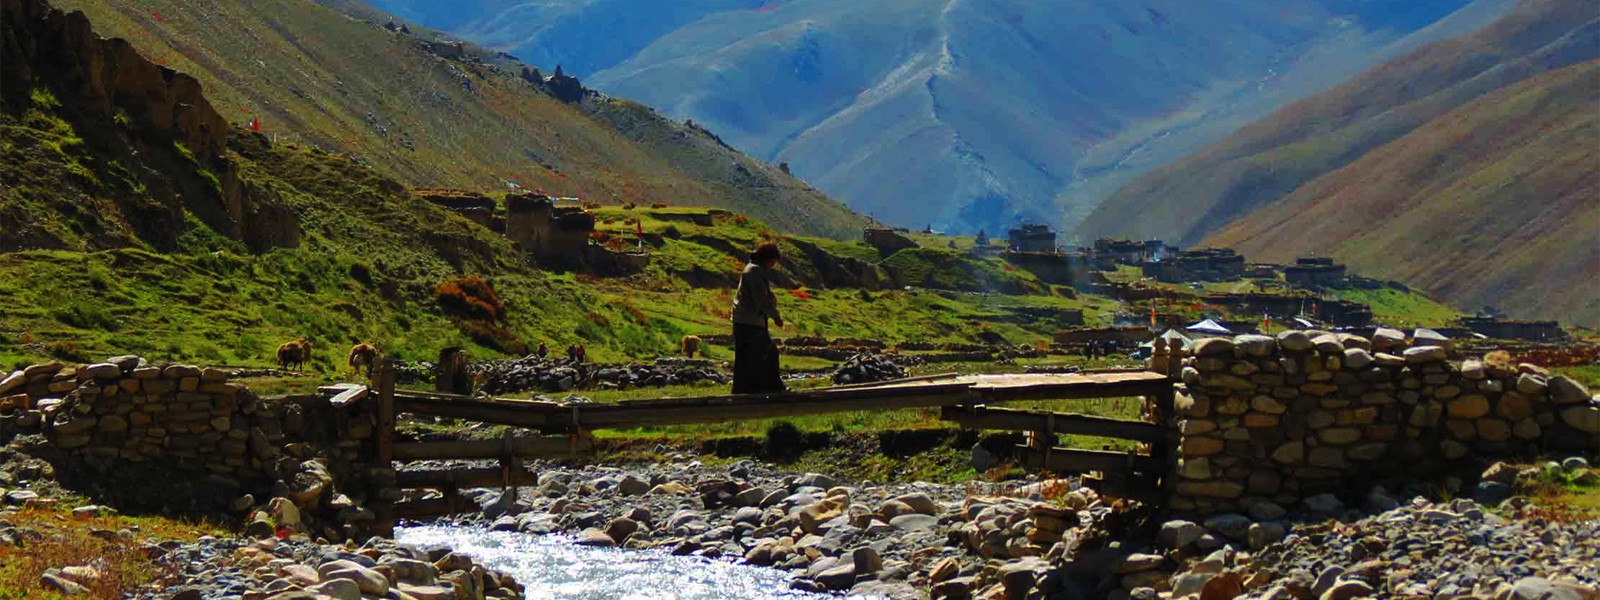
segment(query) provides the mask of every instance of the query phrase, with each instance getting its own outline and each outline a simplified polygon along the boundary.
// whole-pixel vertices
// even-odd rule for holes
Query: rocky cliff
[[[0,117],[7,155],[15,154],[2,176],[11,189],[0,199],[0,210],[15,226],[0,234],[0,249],[148,246],[163,250],[177,249],[181,237],[195,226],[190,217],[228,239],[245,242],[252,250],[299,242],[294,214],[275,205],[270,192],[242,184],[237,163],[227,155],[231,126],[207,100],[197,79],[145,59],[126,40],[97,37],[83,13],[58,11],[43,0],[0,0]],[[74,202],[53,202],[67,196]]]

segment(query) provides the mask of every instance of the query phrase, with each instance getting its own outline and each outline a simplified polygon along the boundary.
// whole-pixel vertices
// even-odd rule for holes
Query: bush
[[[789,421],[778,421],[769,426],[765,433],[763,444],[763,451],[766,459],[781,462],[791,462],[797,459],[803,448],[804,436],[797,426]]]
[[[446,314],[470,320],[503,321],[506,315],[506,306],[493,287],[491,282],[480,276],[475,275],[446,280],[438,285],[435,290],[437,301]]]

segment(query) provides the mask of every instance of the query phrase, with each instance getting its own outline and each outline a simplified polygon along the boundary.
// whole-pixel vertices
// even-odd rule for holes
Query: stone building
[[[1177,252],[1163,258],[1143,263],[1141,268],[1144,276],[1171,283],[1202,281],[1230,281],[1242,278],[1245,272],[1245,261],[1243,256],[1228,248],[1215,248]]]
[[[1347,280],[1347,274],[1345,265],[1336,263],[1330,258],[1316,257],[1303,257],[1298,259],[1295,265],[1289,266],[1284,269],[1285,278],[1286,282],[1292,285],[1309,288],[1330,287],[1339,287],[1345,284]]]
[[[1554,321],[1533,321],[1503,320],[1497,317],[1490,316],[1486,317],[1465,317],[1459,320],[1462,326],[1472,331],[1494,339],[1541,341],[1551,342],[1568,340],[1570,336]]]
[[[900,250],[917,247],[917,243],[900,231],[891,228],[873,227],[863,229],[863,242],[879,251],[879,253],[886,256]]]
[[[555,206],[549,197],[535,193],[509,195],[506,199],[506,236],[539,261],[570,266],[579,264],[584,260],[591,233],[595,226],[595,217],[580,206]]]
[[[1031,253],[1057,253],[1056,241],[1057,235],[1049,226],[1041,224],[1024,224],[1008,232],[1008,246],[1011,251]]]
[[[1096,259],[1114,265],[1119,264],[1136,266],[1163,259],[1166,255],[1175,253],[1176,249],[1168,246],[1159,240],[1138,241],[1103,238],[1096,241],[1091,251]]]

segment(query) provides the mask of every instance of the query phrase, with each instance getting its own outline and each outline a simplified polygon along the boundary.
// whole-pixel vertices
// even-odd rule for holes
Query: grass
[[[83,519],[72,517],[67,507],[84,503],[68,497],[50,505],[31,505],[3,517],[8,523],[40,533],[41,537],[18,546],[0,546],[0,600],[46,599],[55,600],[64,596],[41,587],[40,576],[48,569],[87,564],[100,570],[103,576],[89,587],[89,598],[109,600],[126,597],[147,584],[171,581],[177,574],[170,565],[157,564],[142,549],[143,544],[169,540],[191,542],[205,535],[216,535],[224,532],[212,524],[151,516],[106,515]],[[123,537],[115,533],[124,530],[133,531],[133,536]]]

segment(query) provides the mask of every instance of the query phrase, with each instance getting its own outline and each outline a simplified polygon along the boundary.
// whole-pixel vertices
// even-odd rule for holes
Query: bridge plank
[[[567,435],[558,436],[518,437],[509,440],[497,439],[491,440],[396,443],[394,447],[395,460],[446,459],[488,459],[501,457],[509,450],[511,455],[519,459],[565,457],[573,453],[586,454],[592,450],[592,440],[586,436],[575,441]]]
[[[1133,440],[1153,443],[1166,440],[1167,429],[1156,424],[1074,414],[985,407],[947,406],[942,409],[941,420],[956,422],[966,427],[980,429],[1042,431],[1065,434],[1082,435]]]
[[[1083,473],[1095,471],[1112,473],[1132,471],[1145,472],[1158,472],[1161,465],[1160,461],[1153,457],[1127,453],[1054,447],[1047,451],[1026,446],[1018,446],[1018,451],[1029,467],[1065,473]]]

